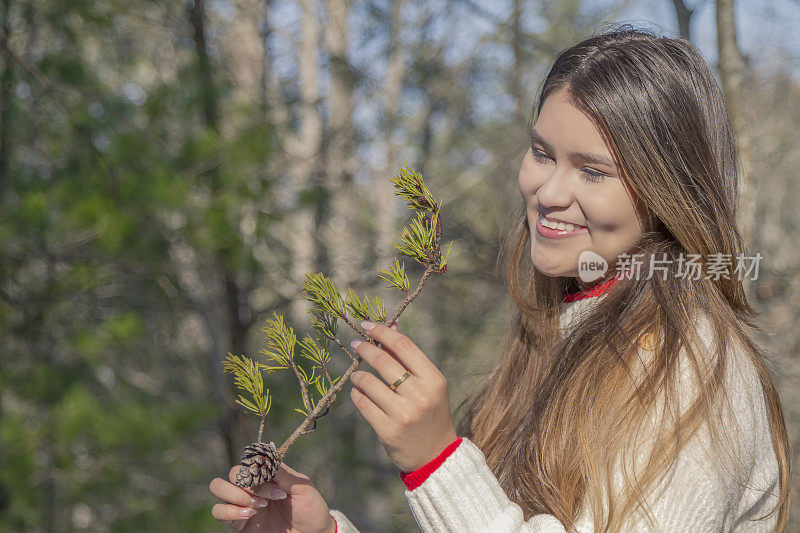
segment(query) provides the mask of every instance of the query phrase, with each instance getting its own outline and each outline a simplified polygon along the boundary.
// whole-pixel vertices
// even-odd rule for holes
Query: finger
[[[229,504],[221,504],[217,503],[212,508],[212,516],[219,521],[226,520],[234,521],[239,520],[245,520],[252,517],[256,514],[256,510],[251,508],[238,506]]]
[[[397,322],[393,322],[391,326],[389,327],[395,331],[399,331],[399,328]]]
[[[357,387],[353,387],[350,393],[351,399],[356,407],[368,423],[371,425],[378,435],[382,435],[384,431],[388,426],[390,421],[384,412],[368,397],[359,391]]]
[[[279,466],[278,472],[271,481],[241,489],[252,495],[267,499],[281,499],[285,498],[291,493],[289,487],[293,484],[289,481],[283,481],[287,488],[282,490],[277,482],[283,463]],[[238,464],[229,470],[229,479],[231,483],[235,485],[235,479],[240,467]],[[281,492],[273,492],[273,489]]]
[[[379,342],[383,348],[392,353],[403,366],[409,370],[412,374],[421,378],[427,377],[438,372],[438,369],[422,351],[406,336],[382,324],[375,324],[370,330],[365,330],[368,335]]]
[[[392,383],[405,373],[407,369],[391,354],[384,350],[368,342],[362,341],[354,347],[354,351],[371,367],[376,370],[379,376],[387,383]],[[389,390],[389,392],[395,393]]]
[[[218,477],[212,480],[209,487],[211,491],[215,496],[228,503],[234,504],[245,507],[259,508],[267,506],[268,502],[266,499],[254,495],[233,484]]]
[[[291,468],[286,463],[282,462],[279,465],[278,470],[275,476],[271,481],[273,488],[283,491],[289,495],[301,493],[309,487],[315,490],[312,482],[308,476]]]
[[[358,391],[366,396],[389,418],[394,418],[398,411],[404,404],[405,400],[389,388],[390,387],[370,372],[362,371],[355,371],[351,377],[351,381]]]
[[[291,468],[284,462],[280,462],[276,474],[270,481],[252,487],[248,490],[254,494],[261,497],[276,500],[285,498],[290,495],[300,492],[307,486],[314,487],[309,477]],[[234,480],[239,467],[235,466],[231,471],[229,475],[232,481]]]

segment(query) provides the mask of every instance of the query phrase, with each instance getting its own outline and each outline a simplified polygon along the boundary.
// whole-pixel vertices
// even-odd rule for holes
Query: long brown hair
[[[769,514],[778,513],[778,531],[785,531],[790,497],[788,439],[779,395],[770,373],[767,355],[749,338],[753,330],[760,331],[738,275],[689,278],[679,273],[679,255],[697,254],[704,269],[714,254],[724,254],[734,262],[746,252],[735,217],[739,168],[735,138],[722,94],[707,63],[688,40],[662,37],[625,25],[588,38],[559,54],[542,85],[530,119],[535,120],[548,96],[564,88],[573,103],[597,125],[617,162],[623,182],[641,207],[644,233],[632,250],[644,254],[646,274],[651,254],[668,260],[669,274],[640,275],[617,282],[568,336],[559,329],[559,314],[564,293],[577,289],[569,278],[544,276],[533,268],[527,248],[532,238],[523,204],[500,253],[504,279],[516,308],[494,372],[466,403],[467,409],[459,424],[459,434],[470,438],[484,453],[506,494],[523,509],[526,520],[537,513],[550,513],[571,529],[585,505],[590,506],[596,531],[620,531],[638,507],[646,508],[642,496],[674,462],[682,446],[706,423],[715,449],[721,440],[714,421],[720,419],[717,407],[727,395],[725,377],[733,352],[752,362],[762,385],[779,472],[779,501]],[[661,412],[656,439],[633,483],[625,472],[625,489],[613,488],[610,473],[620,456],[626,462],[637,453],[633,444],[651,411],[661,405]],[[697,396],[686,409],[678,392],[683,357],[697,380]],[[642,356],[638,342],[646,333],[657,340],[645,372],[635,373]],[[706,335],[698,334],[698,323],[708,323]]]

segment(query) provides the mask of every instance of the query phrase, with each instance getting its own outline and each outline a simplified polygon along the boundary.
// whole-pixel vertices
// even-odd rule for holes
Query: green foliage
[[[400,290],[408,293],[410,290],[410,282],[405,270],[405,265],[402,263],[395,256],[395,265],[379,271],[378,277],[385,280],[389,285],[387,290],[394,289]]]
[[[377,296],[371,299],[369,296],[365,295],[362,302],[352,289],[348,288],[345,303],[348,310],[352,316],[356,317],[360,320],[366,320],[376,322],[382,322],[385,318],[385,303]]]
[[[308,376],[307,372],[303,368],[298,365],[297,369],[303,380],[310,385],[315,385],[322,381],[323,375],[316,375],[317,366],[313,366],[311,376]],[[302,394],[302,389],[300,392],[301,396],[301,400],[307,410],[295,409],[295,411],[307,416],[309,412],[313,409],[316,404],[312,394],[308,394],[308,402]]]
[[[294,357],[294,349],[296,342],[296,336],[292,328],[285,325],[283,316],[273,312],[273,319],[267,319],[267,323],[261,330],[266,333],[268,343],[266,348],[262,348],[259,352],[267,357],[277,365],[271,366],[264,365],[264,369],[270,374],[275,371],[290,368]]]
[[[303,286],[304,294],[300,297],[309,301],[316,307],[314,308],[327,314],[336,315],[343,314],[344,310],[344,302],[339,292],[331,279],[320,273],[306,274]]]
[[[298,343],[300,347],[300,356],[320,365],[327,364],[330,359],[330,355],[326,349],[320,346],[306,333],[306,337]]]
[[[324,396],[328,392],[329,388],[326,384],[326,381],[323,379],[318,379],[315,384],[318,391],[321,396]],[[331,386],[335,385],[341,377],[341,375],[331,379]]]
[[[321,337],[327,340],[333,339],[336,335],[338,326],[338,316],[332,315],[319,311],[312,311],[312,319],[311,324],[319,333]]]
[[[440,259],[439,265],[437,266],[437,270],[442,272],[446,270],[447,264],[447,259],[449,256],[450,251],[452,247],[453,241],[451,241],[448,247],[446,254],[442,255]]]
[[[424,212],[418,212],[416,218],[403,228],[400,243],[393,243],[393,246],[402,254],[416,260],[422,264],[426,265],[432,262],[435,246],[437,213],[433,213],[432,218],[430,220]]]
[[[403,165],[399,167],[391,181],[395,188],[395,195],[403,197],[407,200],[409,209],[420,209],[424,211],[437,212],[440,204],[435,199],[422,178],[421,174],[409,168],[404,161]]]
[[[336,337],[339,317],[344,315],[346,309],[344,301],[332,280],[320,273],[306,274],[303,286],[303,293],[300,297],[309,301],[313,304],[310,313],[312,317],[311,324],[318,332],[320,338],[329,339]]]
[[[238,396],[237,403],[256,414],[262,418],[268,414],[271,404],[271,400],[268,389],[264,389],[263,376],[261,372],[263,365],[244,356],[237,356],[229,353],[224,364],[224,372],[232,373],[235,377],[235,383],[238,388],[244,391],[249,392],[252,397],[252,401],[240,395]]]

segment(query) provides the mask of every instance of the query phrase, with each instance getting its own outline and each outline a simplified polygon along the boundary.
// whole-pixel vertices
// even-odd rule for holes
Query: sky
[[[787,71],[800,83],[800,0],[735,0],[738,42],[746,58],[762,72]],[[421,2],[407,2],[401,32],[401,42],[417,42],[419,32],[426,31],[432,40],[446,43],[445,63],[456,64],[474,52],[482,36],[493,30],[491,18],[500,21],[508,20],[513,4],[512,0],[469,0],[490,16],[480,16],[458,0],[430,0]],[[366,86],[359,88],[355,98],[359,102],[353,120],[365,131],[372,131],[380,122],[380,87],[384,81],[387,66],[385,34],[372,35],[369,28],[373,26],[365,12],[365,3],[355,0],[349,24],[349,58],[356,67],[370,73]],[[484,75],[476,82],[470,111],[478,123],[500,116],[510,116],[514,103],[503,84],[507,81],[502,73],[513,59],[510,48],[502,43],[480,43]],[[300,32],[301,12],[297,0],[277,0],[272,4],[270,45],[273,49],[273,69],[281,79],[296,83],[297,75],[294,51]],[[626,22],[669,36],[678,36],[677,21],[672,0],[631,0],[628,9],[613,22]],[[696,9],[691,28],[693,41],[709,64],[716,65],[717,58],[715,0],[684,0]],[[451,20],[430,28],[424,27],[428,10],[441,9],[443,1],[452,2]],[[404,91],[401,114],[412,116],[419,97],[411,91]],[[586,0],[583,8],[596,12],[614,0]],[[224,18],[225,6],[230,6],[230,0],[214,0],[208,5]],[[535,31],[541,22],[533,15],[522,20],[526,30]],[[376,7],[385,12],[390,12],[392,0],[374,0]],[[327,77],[323,75],[317,80],[322,94],[327,94]],[[373,160],[375,154],[386,153],[379,147],[372,147],[364,157]],[[543,73],[532,72],[527,82],[534,86]],[[402,144],[408,144],[408,139],[396,139]]]
[[[737,0],[735,4],[739,45],[750,62],[758,62],[760,70],[788,70],[800,81],[800,0]],[[278,51],[274,67],[282,78],[295,76],[292,54],[287,39],[296,39],[299,34],[300,11],[298,2],[291,0],[278,0],[273,5],[272,19],[277,35],[272,44]],[[615,22],[627,22],[677,36],[677,21],[671,0],[631,0],[631,7]],[[690,6],[697,6],[691,28],[693,41],[711,64],[716,64],[715,0],[686,0]],[[449,53],[453,55],[468,54],[479,36],[491,30],[491,22],[474,14],[469,17],[469,32],[455,31],[452,27],[432,28],[433,34],[442,33],[453,43]],[[385,43],[382,39],[370,39],[358,26],[363,23],[363,5],[356,1],[353,7],[362,8],[360,13],[353,12],[354,19],[350,21],[351,41],[351,54],[363,57],[380,56]],[[426,9],[442,5],[438,2],[408,3],[401,40],[413,40],[410,34],[421,31]],[[512,0],[470,0],[499,20],[506,20],[512,8]],[[230,0],[215,0],[208,5],[220,15],[231,9]],[[598,10],[610,0],[590,0],[584,3],[587,9]],[[526,29],[535,30],[536,19],[531,17],[524,21]],[[376,4],[388,12],[391,0],[378,0]],[[454,1],[459,13],[471,12],[456,0],[447,0]]]
[[[735,12],[737,23],[737,38],[744,55],[752,62],[759,62],[761,68],[771,71],[789,68],[796,79],[800,80],[800,0],[740,0],[735,2]],[[710,63],[717,63],[716,37],[715,1],[705,0],[698,2],[686,2],[690,5],[701,4],[693,17],[690,29],[693,41]],[[648,21],[659,25],[665,30],[677,33],[677,21],[671,0],[637,0],[625,15],[626,19]]]

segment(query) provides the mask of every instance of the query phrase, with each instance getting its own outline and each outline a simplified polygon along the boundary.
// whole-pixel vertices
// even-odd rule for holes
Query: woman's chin
[[[533,265],[537,272],[544,276],[551,277],[574,277],[577,275],[575,267],[570,268],[561,263],[557,264],[548,263],[542,264],[534,260]]]

